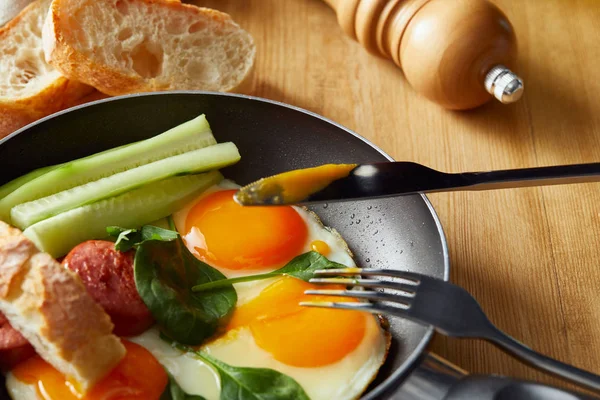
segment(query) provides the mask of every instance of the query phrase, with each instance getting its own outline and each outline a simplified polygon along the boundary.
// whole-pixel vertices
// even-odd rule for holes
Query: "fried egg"
[[[346,243],[336,230],[324,226],[316,214],[304,208],[298,207],[243,207],[234,202],[233,193],[241,187],[229,179],[210,188],[194,201],[173,215],[173,219],[189,250],[201,260],[216,268],[228,278],[271,272],[282,267],[294,257],[312,250],[319,252],[330,260],[351,267],[356,266]],[[234,284],[238,297],[238,306],[243,304],[256,295],[274,281],[268,280]]]
[[[292,277],[279,277],[266,280],[234,284],[239,300],[231,319],[220,335],[201,348],[226,363],[238,366],[272,368],[294,378],[305,390],[311,399],[356,399],[374,378],[385,359],[388,345],[387,337],[377,317],[363,312],[299,307],[299,302],[314,300],[332,301],[340,298],[317,298],[303,294],[305,290],[323,288]],[[302,207],[241,207],[232,198],[238,187],[233,181],[223,181],[205,193],[195,201],[174,215],[175,223],[189,250],[197,257],[220,271],[227,277],[232,277],[271,272],[282,267],[294,257],[312,250],[321,253],[329,259],[349,267],[356,266],[346,243],[335,230],[325,227],[314,213]],[[208,399],[215,398],[215,393],[204,387],[200,394]]]
[[[287,276],[281,276],[263,280],[234,284],[239,299],[231,317],[213,338],[201,346],[201,350],[224,362],[234,366],[274,369],[296,380],[312,400],[328,399],[354,399],[359,397],[374,378],[385,359],[389,345],[389,335],[382,327],[378,318],[364,312],[300,307],[298,302],[314,300],[329,301],[335,298],[309,296],[304,294],[305,289],[324,288]],[[233,194],[239,186],[226,180],[208,190],[187,206],[173,215],[176,227],[189,250],[198,258],[230,277],[244,276],[270,272],[280,268],[295,257],[312,250],[321,253],[329,259],[349,267],[356,267],[344,239],[334,230],[324,227],[317,215],[301,207],[242,207],[233,201]],[[204,396],[208,400],[218,400],[220,393],[220,378],[213,368],[194,356],[175,349],[159,337],[159,328],[155,327],[125,342],[128,352],[122,363],[126,373],[113,371],[83,399],[116,399],[125,394],[122,382],[130,382],[133,389],[144,395],[127,399],[158,399],[157,386],[166,384],[165,368],[187,394]],[[34,368],[24,362],[7,375],[7,387],[13,399],[69,399],[69,383],[49,365],[34,357]],[[138,355],[131,362],[130,351]],[[96,390],[105,397],[95,397]],[[148,388],[138,382],[148,382]]]

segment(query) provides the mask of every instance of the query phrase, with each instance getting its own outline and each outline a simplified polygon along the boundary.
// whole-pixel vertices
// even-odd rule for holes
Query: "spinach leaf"
[[[302,387],[292,378],[275,370],[264,368],[253,368],[232,366],[216,359],[206,353],[172,341],[163,337],[164,339],[170,342],[172,346],[182,351],[192,353],[201,360],[212,366],[217,372],[220,378],[221,387],[220,400],[286,400],[290,399],[299,400],[310,400]]]
[[[116,226],[110,226],[106,228],[107,233],[111,236],[116,238],[115,247],[116,250],[124,252],[148,240],[154,240],[169,241],[177,239],[178,235],[176,231],[162,228],[150,225],[145,225],[140,229],[127,229]]]
[[[294,258],[283,267],[275,271],[268,273],[220,280],[203,284],[192,287],[192,291],[199,292],[213,290],[236,283],[246,282],[266,279],[283,275],[292,276],[307,281],[313,278],[316,270],[325,269],[338,269],[347,268],[346,266],[329,260],[324,256],[319,253],[314,251],[310,251]]]
[[[180,342],[192,345],[199,344],[215,332],[221,319],[229,315],[237,302],[237,294],[231,285],[222,286],[219,290],[203,293],[193,293],[191,287],[219,280],[225,280],[225,276],[215,269],[197,259],[184,245],[180,237],[171,241],[146,240],[139,245],[134,259],[134,274],[136,286],[139,294],[155,319],[167,335]]]
[[[206,400],[203,396],[197,395],[190,395],[185,392],[179,385],[173,376],[167,371],[168,378],[169,376],[169,381],[166,387],[159,400]]]
[[[316,270],[327,269],[342,269],[347,268],[346,266],[329,260],[324,256],[319,253],[314,251],[310,251],[294,258],[283,267],[278,270],[274,271],[275,273],[289,275],[305,281],[307,281],[313,278]]]

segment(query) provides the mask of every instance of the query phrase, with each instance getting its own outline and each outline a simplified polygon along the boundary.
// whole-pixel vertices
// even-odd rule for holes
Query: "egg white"
[[[36,386],[32,384],[27,384],[17,379],[13,374],[9,372],[5,377],[5,383],[9,396],[14,400],[42,400],[37,395]]]
[[[238,366],[274,369],[295,379],[302,387],[312,400],[327,400],[334,399],[341,400],[358,398],[377,373],[386,355],[386,340],[381,327],[376,318],[368,318],[364,338],[355,350],[339,361],[325,366],[308,368],[289,366],[278,361],[269,353],[258,346],[248,328],[243,328],[232,331],[217,340],[202,347],[203,351],[228,364]],[[157,329],[152,329],[130,340],[148,349],[175,378],[185,392],[203,396],[208,400],[219,400],[220,385],[217,373],[200,360],[190,355],[179,352],[161,339]],[[323,340],[336,340],[333,338],[323,338]],[[289,345],[293,345],[292,339]]]
[[[295,379],[303,388],[312,400],[348,400],[358,398],[374,378],[385,359],[387,352],[389,335],[383,330],[377,317],[368,317],[364,338],[356,349],[337,362],[322,367],[302,368],[287,365],[278,361],[269,353],[257,345],[248,327],[242,327],[228,332],[216,340],[204,345],[202,349],[216,358],[226,363],[237,366],[268,368],[274,369]],[[152,328],[138,336],[128,339],[144,347],[152,353],[157,359],[175,378],[184,391],[190,394],[203,396],[208,400],[219,400],[220,382],[217,372],[209,365],[189,354],[185,354],[173,348],[161,339],[157,328]],[[330,251],[326,258],[349,267],[356,266],[346,243],[335,230],[323,226],[317,215],[304,208],[294,207],[307,226],[308,236],[301,254],[311,250],[311,243],[316,240],[320,240],[328,244]],[[201,196],[173,215],[174,221],[178,232],[185,232],[186,218],[191,208],[206,195],[215,191],[236,189],[240,186],[229,180],[225,180],[205,191]],[[238,297],[238,307],[253,299],[278,278],[272,278],[258,281],[234,284]],[[26,384],[17,379],[9,372],[6,377],[6,386],[12,399],[38,399],[35,386]],[[227,277],[265,273],[282,267],[284,265],[275,265],[259,270],[230,270],[211,263]],[[184,237],[190,252],[195,253],[194,247],[202,237],[193,231]],[[328,341],[336,338],[322,338]]]

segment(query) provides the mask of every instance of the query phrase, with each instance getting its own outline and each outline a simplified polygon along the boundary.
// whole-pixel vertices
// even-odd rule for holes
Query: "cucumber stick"
[[[22,230],[40,221],[74,208],[124,193],[141,186],[173,176],[190,174],[215,170],[232,164],[240,160],[240,155],[235,144],[229,142],[207,147],[157,161],[79,186],[46,197],[12,207],[11,218],[13,224]]]
[[[208,123],[205,117],[201,115],[158,136],[132,144],[66,163],[27,183],[0,200],[0,219],[10,222],[10,209],[16,205],[44,197],[133,168],[168,157],[216,144]]]
[[[57,168],[59,166],[48,166],[46,167],[39,168],[17,178],[5,184],[0,187],[0,199],[5,197],[26,183],[31,181],[48,172],[53,169]]]
[[[39,168],[17,178],[1,186],[0,187],[0,200],[17,189],[21,186],[40,176],[44,174],[65,164],[57,164]],[[114,151],[118,149],[132,145],[134,143],[131,143],[101,152],[94,155],[88,156],[84,158],[94,157],[98,155]]]
[[[101,239],[107,237],[106,226],[119,226],[136,228],[165,217],[180,209],[206,189],[222,180],[222,176],[217,170],[204,174],[173,177],[139,188],[116,197],[110,198],[65,212],[32,225],[24,231],[25,236],[34,242],[38,248],[56,258],[64,255],[79,243],[92,239]]]

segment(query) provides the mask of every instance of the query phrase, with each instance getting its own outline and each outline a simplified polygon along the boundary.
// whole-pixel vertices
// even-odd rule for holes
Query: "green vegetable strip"
[[[30,172],[15,179],[5,184],[0,187],[0,199],[5,197],[23,185],[31,181],[48,172],[53,169],[57,168],[61,165],[44,167],[43,167]]]
[[[50,195],[133,168],[168,157],[205,147],[216,143],[205,117],[202,115],[155,137],[66,163],[26,183],[5,197],[0,202],[0,219],[10,222],[10,211],[14,206]]]
[[[64,163],[39,168],[17,178],[7,183],[0,187],[0,200],[7,196],[9,194],[16,190],[21,186],[53,170],[65,165]],[[115,151],[115,150],[129,146],[136,143],[131,143],[101,152],[84,158],[84,159]]]
[[[22,230],[35,223],[71,209],[124,193],[141,186],[165,179],[172,176],[196,173],[219,169],[239,161],[240,157],[237,147],[232,142],[215,145],[169,157],[98,180],[79,186],[42,198],[15,206],[11,211],[11,221]]]
[[[59,257],[65,254],[76,245],[86,240],[107,238],[106,225],[138,227],[169,215],[178,210],[209,187],[217,183],[222,179],[222,175],[216,171],[204,174],[176,177],[157,182],[115,197],[107,199],[62,213],[33,225],[25,230],[24,234],[33,241],[40,250],[50,253],[54,257]]]

